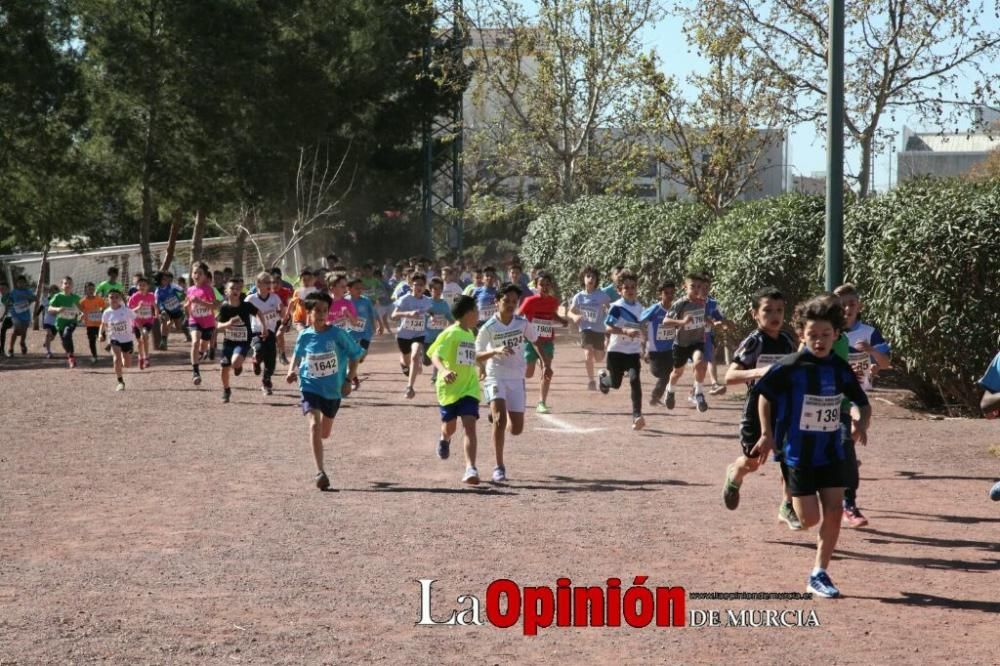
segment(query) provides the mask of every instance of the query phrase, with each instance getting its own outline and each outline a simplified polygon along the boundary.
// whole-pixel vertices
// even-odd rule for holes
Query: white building
[[[897,154],[897,177],[899,183],[925,175],[941,177],[965,175],[972,168],[985,160],[989,151],[1000,149],[1000,129],[993,132],[973,132],[950,134],[916,132],[904,127],[903,138],[903,150]]]

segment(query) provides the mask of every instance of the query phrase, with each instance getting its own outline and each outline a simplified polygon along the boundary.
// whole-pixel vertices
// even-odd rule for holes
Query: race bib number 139
[[[841,393],[834,396],[826,396],[804,395],[799,426],[800,431],[815,432],[833,432],[838,430],[840,426],[840,408],[843,397]]]

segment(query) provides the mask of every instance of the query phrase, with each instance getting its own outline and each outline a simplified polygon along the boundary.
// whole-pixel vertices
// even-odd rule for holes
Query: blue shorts
[[[339,410],[341,402],[341,399],[329,399],[311,392],[302,392],[300,404],[304,415],[307,415],[310,411],[317,410],[321,412],[325,417],[333,419]]]
[[[706,362],[710,363],[714,362],[714,351],[715,333],[713,331],[706,334],[705,339],[703,352]]]
[[[472,416],[479,419],[479,399],[467,396],[455,402],[448,405],[444,405],[440,406],[441,418],[442,422],[449,422],[463,416]]]

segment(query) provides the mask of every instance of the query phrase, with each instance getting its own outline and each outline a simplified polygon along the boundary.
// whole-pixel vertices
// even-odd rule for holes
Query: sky
[[[645,50],[654,49],[663,61],[670,62],[670,73],[683,80],[685,73],[702,70],[705,65],[703,60],[688,52],[681,20],[675,16],[670,16],[648,28],[642,34]],[[825,134],[820,137],[812,125],[803,125],[792,130],[788,160],[792,167],[792,174],[811,175],[815,172],[826,172]],[[890,161],[888,154],[883,153],[875,157],[875,191],[885,191],[889,182],[891,160],[892,182],[895,186],[896,174],[895,154]],[[923,120],[918,114],[905,118],[900,118],[894,123],[886,119],[887,126],[898,130],[895,149],[900,151],[902,144],[902,130],[904,124],[912,130],[934,132],[941,128]],[[857,172],[860,157],[860,150],[847,150],[845,174]],[[1000,19],[991,12],[987,3],[987,15],[982,24],[982,28],[1000,31]],[[992,66],[1000,79],[1000,64],[994,62]],[[971,90],[972,82],[966,81],[965,85]],[[971,126],[971,114],[968,121]]]

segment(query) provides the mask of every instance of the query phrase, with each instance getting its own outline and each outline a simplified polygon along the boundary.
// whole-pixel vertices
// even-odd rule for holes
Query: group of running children
[[[139,370],[149,367],[150,331],[160,320],[162,349],[172,328],[190,337],[193,384],[201,384],[200,363],[214,354],[216,336],[222,337],[220,370],[224,402],[231,400],[230,376],[240,375],[248,357],[266,395],[271,393],[278,354],[288,364],[286,382],[299,384],[302,413],[308,417],[318,488],[328,490],[331,484],[324,461],[324,446],[343,398],[359,387],[358,369],[375,334],[389,332],[394,321],[401,372],[406,376],[405,399],[414,398],[416,377],[429,365],[442,419],[436,455],[446,460],[460,421],[464,435],[465,484],[478,485],[477,426],[481,402],[486,401],[496,462],[491,480],[506,483],[505,438],[523,433],[527,401],[526,382],[541,368],[538,414],[548,414],[556,327],[573,321],[579,330],[589,389],[607,394],[629,380],[633,430],[644,428],[641,376],[645,361],[656,381],[648,404],[676,407],[676,387],[688,364],[693,364],[694,381],[688,400],[700,413],[708,409],[705,380],[710,370],[714,329],[729,324],[710,295],[710,278],[701,274],[687,275],[679,299],[675,283],[660,284],[657,302],[645,308],[637,301],[638,276],[618,266],[610,283],[601,289],[599,270],[588,267],[579,274],[582,287],[563,309],[551,275],[541,270],[528,277],[514,264],[501,284],[495,268],[476,270],[464,288],[451,267],[431,278],[419,267],[404,269],[389,286],[375,276],[372,264],[350,280],[342,266],[329,274],[303,270],[297,288],[281,280],[280,271],[258,275],[249,291],[238,276],[229,278],[221,295],[206,264],[193,266],[190,287],[180,288],[169,273],[157,274],[155,292],[141,275],[128,293],[113,272],[100,285],[86,284],[83,298],[75,294],[69,276],[46,303],[48,339],[61,338],[70,368],[76,365],[72,337],[78,322],[86,325],[92,358],[97,358],[96,342],[106,340],[113,351],[118,390],[124,390],[123,370],[137,351]],[[840,595],[826,571],[842,526],[861,527],[868,522],[856,505],[859,481],[856,445],[866,445],[871,412],[867,395],[874,371],[890,367],[890,348],[877,328],[859,320],[862,304],[856,289],[848,284],[796,306],[790,332],[786,325],[786,298],[775,288],[760,289],[750,300],[750,313],[757,327],[739,345],[725,374],[725,384],[710,391],[719,395],[729,383],[748,386],[740,427],[741,455],[727,467],[722,494],[726,508],[737,509],[744,481],[772,455],[781,466],[783,495],[777,517],[795,531],[820,525],[815,563],[806,589],[824,598]],[[13,334],[8,356],[20,336],[23,352],[33,296],[21,279],[3,299]],[[983,379],[983,410],[992,416],[1000,412],[1000,353]],[[293,324],[298,332],[291,361],[284,358],[283,332]]]

